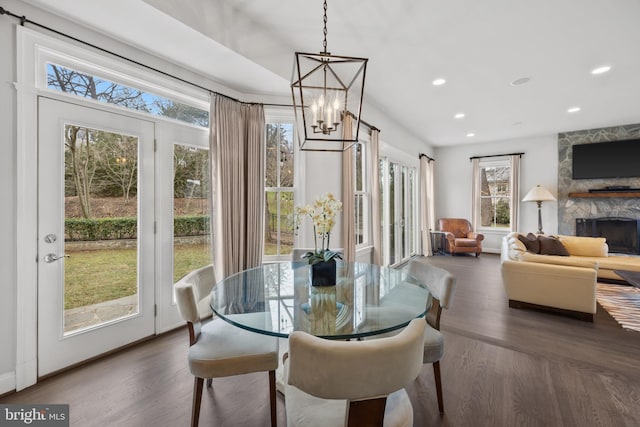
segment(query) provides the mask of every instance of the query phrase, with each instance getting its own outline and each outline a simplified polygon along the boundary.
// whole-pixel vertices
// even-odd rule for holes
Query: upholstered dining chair
[[[190,342],[188,361],[190,371],[195,377],[194,382],[191,425],[198,426],[204,379],[207,378],[207,386],[211,387],[211,379],[264,371],[269,373],[270,414],[272,427],[277,426],[276,415],[275,371],[278,366],[278,342],[276,338],[248,331],[232,325],[222,319],[214,318],[204,325],[201,321],[205,305],[202,301],[207,301],[215,281],[215,277],[212,264],[189,273],[173,287],[179,312],[183,319],[187,322]],[[261,322],[270,321],[264,313],[237,314],[237,316],[249,316],[256,325]]]
[[[461,253],[475,253],[477,258],[482,251],[482,246],[481,242],[484,240],[484,236],[480,233],[473,232],[470,222],[462,218],[441,218],[439,221],[439,230],[445,233],[446,245],[446,250],[452,254]]]
[[[440,330],[440,320],[443,308],[449,309],[456,283],[455,277],[445,270],[441,268],[428,264],[417,259],[410,259],[408,267],[408,274],[416,280],[426,285],[431,294],[431,305],[425,317],[427,325],[425,329],[424,344],[423,363],[432,363],[433,367],[439,411],[443,413],[444,409],[440,366],[439,362],[444,354],[444,338]]]
[[[404,387],[416,379],[422,365],[423,339],[426,323],[421,319],[414,319],[402,332],[392,337],[363,341],[336,341],[319,338],[301,331],[295,331],[289,335],[289,351],[285,356],[285,386],[287,423],[288,427],[315,426],[331,427],[383,426],[413,426],[413,408]]]

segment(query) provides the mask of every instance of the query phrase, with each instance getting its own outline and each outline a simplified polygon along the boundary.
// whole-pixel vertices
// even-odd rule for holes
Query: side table
[[[433,255],[445,255],[445,238],[446,232],[442,231],[436,231],[430,230],[431,243]]]

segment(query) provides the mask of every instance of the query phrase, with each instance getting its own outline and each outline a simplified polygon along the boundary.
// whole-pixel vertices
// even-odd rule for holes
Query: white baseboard
[[[5,393],[10,392],[16,389],[15,372],[9,372],[0,374],[0,395]]]

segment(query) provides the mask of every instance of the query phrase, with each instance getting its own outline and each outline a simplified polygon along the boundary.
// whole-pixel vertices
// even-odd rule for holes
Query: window
[[[386,158],[380,158],[380,174],[382,229],[382,265],[395,265],[409,259],[411,255],[417,253],[417,247],[418,241],[417,234],[419,230],[417,218],[417,192],[418,184],[417,179],[418,175],[415,167],[404,165]]]
[[[264,255],[267,260],[289,257],[293,247],[294,225],[293,211],[294,205],[294,123],[278,122],[266,123],[265,188],[265,221],[264,228],[265,234]]]
[[[479,224],[481,228],[502,229],[509,229],[511,222],[511,208],[510,204],[511,194],[510,181],[511,183],[511,167],[508,159],[502,160],[480,161],[478,170],[479,174],[478,178],[480,187],[479,214]]]
[[[369,234],[369,215],[370,195],[368,191],[366,176],[367,176],[366,157],[363,144],[359,143],[354,145],[355,177],[354,183],[355,183],[354,195],[355,199],[355,238],[356,248],[368,245],[370,241]]]
[[[204,127],[209,127],[209,115],[208,111],[147,92],[87,73],[82,72],[48,62],[46,66],[47,76],[47,88],[69,94],[105,103],[117,105],[129,109],[144,112],[157,116],[169,118]]]

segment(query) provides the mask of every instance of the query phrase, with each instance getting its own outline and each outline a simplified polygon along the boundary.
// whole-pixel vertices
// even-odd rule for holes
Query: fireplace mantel
[[[619,191],[605,192],[601,191],[597,192],[572,192],[568,193],[568,198],[640,198],[640,191]]]

